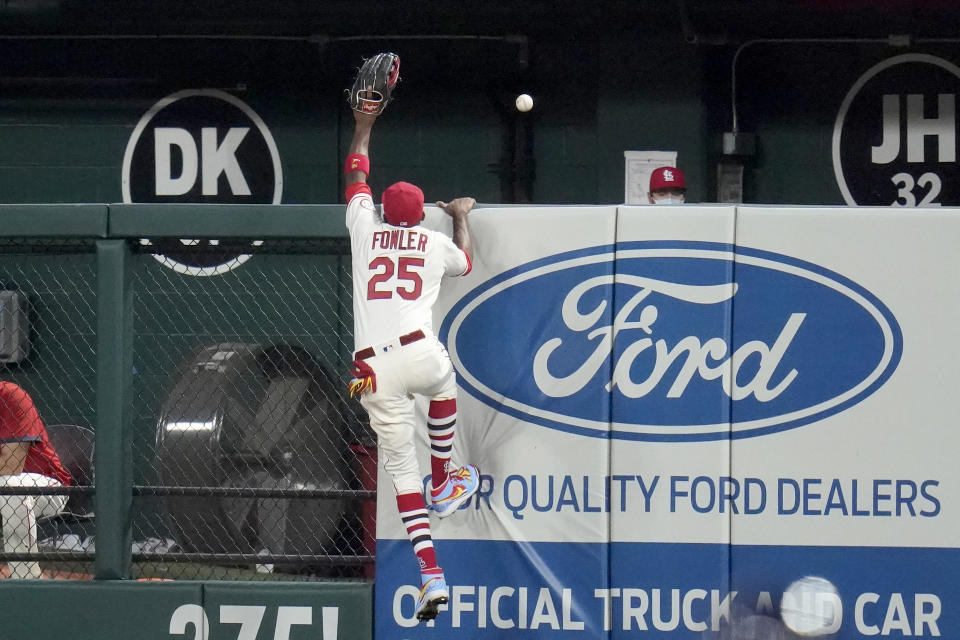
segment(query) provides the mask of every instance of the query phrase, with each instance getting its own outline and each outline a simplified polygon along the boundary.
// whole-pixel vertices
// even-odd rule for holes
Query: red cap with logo
[[[685,178],[683,172],[677,168],[667,166],[656,169],[651,173],[649,190],[650,192],[668,189],[686,189]]]
[[[424,195],[421,189],[415,185],[405,182],[397,182],[386,189],[383,194],[382,199],[383,214],[386,222],[394,226],[409,227],[417,225],[424,218]]]

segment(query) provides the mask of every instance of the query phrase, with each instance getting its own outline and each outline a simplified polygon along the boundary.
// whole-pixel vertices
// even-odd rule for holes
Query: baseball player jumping
[[[471,269],[472,246],[466,217],[476,201],[466,197],[436,204],[453,218],[453,237],[422,227],[424,196],[419,187],[402,181],[387,187],[382,196],[382,218],[377,212],[366,180],[369,170],[368,150],[371,130],[399,76],[399,58],[388,53],[369,59],[363,68],[379,66],[386,83],[378,93],[354,90],[351,95],[356,127],[345,164],[346,200],[346,223],[351,237],[355,355],[352,368],[351,395],[359,393],[395,488],[398,509],[420,567],[421,586],[416,613],[418,620],[432,620],[449,596],[444,574],[438,565],[432,541],[429,512],[441,518],[449,517],[477,491],[480,479],[478,469],[470,464],[453,469],[450,459],[457,413],[455,375],[447,352],[432,330],[432,307],[438,297],[442,276],[465,276]],[[430,400],[427,425],[431,450],[431,487],[423,492],[413,436],[416,429],[413,394],[426,395]],[[358,87],[375,81],[358,77]]]

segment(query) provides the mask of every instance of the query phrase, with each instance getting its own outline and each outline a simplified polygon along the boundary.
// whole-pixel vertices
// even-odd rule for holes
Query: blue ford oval
[[[446,317],[440,330],[465,390],[495,409],[531,423],[588,436],[639,440],[694,441],[759,436],[805,425],[848,408],[875,392],[895,371],[902,352],[902,334],[894,317],[877,297],[845,277],[814,264],[778,254],[725,244],[692,242],[637,242],[583,249],[534,261],[494,277],[463,297]]]

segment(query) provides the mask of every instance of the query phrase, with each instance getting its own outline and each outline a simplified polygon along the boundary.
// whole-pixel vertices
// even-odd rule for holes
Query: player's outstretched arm
[[[353,111],[355,122],[355,129],[346,160],[345,170],[345,182],[347,186],[357,183],[366,183],[366,179],[369,172],[369,146],[372,127],[377,118],[377,115]]]
[[[476,203],[475,199],[470,197],[461,197],[455,199],[448,203],[439,201],[435,204],[441,208],[449,215],[453,218],[453,241],[456,246],[465,252],[471,261],[473,258],[473,252],[472,241],[469,230],[467,215]]]

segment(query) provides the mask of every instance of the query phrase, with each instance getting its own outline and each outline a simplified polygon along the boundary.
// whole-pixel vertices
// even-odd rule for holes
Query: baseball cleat
[[[434,511],[438,517],[443,518],[450,516],[479,490],[480,476],[479,471],[476,466],[468,464],[453,471],[449,475],[446,483],[437,491],[431,489],[429,493],[428,509]]]
[[[433,620],[438,614],[440,605],[447,604],[449,597],[448,587],[442,573],[437,576],[421,574],[423,582],[417,602],[417,607],[416,616],[419,621],[426,621]]]

